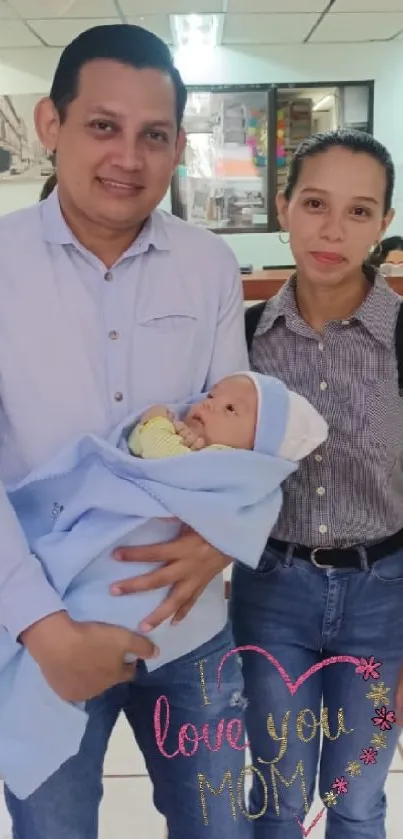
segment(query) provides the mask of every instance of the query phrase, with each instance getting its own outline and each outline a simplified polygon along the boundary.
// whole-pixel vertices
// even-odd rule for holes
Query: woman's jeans
[[[394,706],[394,695],[400,666],[403,661],[403,549],[368,568],[364,550],[360,570],[320,570],[308,561],[294,558],[290,547],[286,556],[268,545],[256,571],[236,564],[233,575],[231,611],[237,646],[254,645],[272,654],[294,682],[313,665],[332,656],[349,656],[374,660],[381,663],[365,681],[365,673],[357,674],[355,663],[336,663],[324,667],[306,680],[292,696],[275,666],[258,651],[243,651],[243,671],[248,702],[247,727],[251,747],[253,783],[250,804],[255,839],[301,839],[301,827],[313,798],[318,767],[320,796],[328,804],[326,839],[384,839],[386,803],[384,785],[401,729],[385,720],[382,726],[377,709],[385,716]],[[312,811],[304,823],[306,831],[318,813]]]

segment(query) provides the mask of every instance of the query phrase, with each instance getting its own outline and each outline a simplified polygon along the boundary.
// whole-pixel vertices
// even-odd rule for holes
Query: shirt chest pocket
[[[194,329],[197,319],[192,313],[183,313],[163,314],[143,321],[139,321],[138,326],[144,330],[148,330],[151,335],[154,333],[168,335],[174,332],[183,332],[183,334],[190,330]],[[145,333],[142,334],[145,338]]]
[[[152,317],[144,316],[137,319],[133,337],[134,345],[133,361],[134,367],[133,381],[142,393],[141,404],[181,401],[189,398],[194,392],[202,389],[207,371],[203,369],[203,349],[200,332],[200,322],[190,307],[176,305],[167,310],[159,312],[154,310]],[[137,403],[137,394],[133,392],[135,403]]]

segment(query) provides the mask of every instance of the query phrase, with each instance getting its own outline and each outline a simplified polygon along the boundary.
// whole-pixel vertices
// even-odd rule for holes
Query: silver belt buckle
[[[335,565],[329,565],[321,564],[315,559],[315,555],[320,551],[328,551],[333,549],[331,548],[317,547],[312,550],[310,555],[310,559],[313,565],[319,569],[329,570],[334,569]]]

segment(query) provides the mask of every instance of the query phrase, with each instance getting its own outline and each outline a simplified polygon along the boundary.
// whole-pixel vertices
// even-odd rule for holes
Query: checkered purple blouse
[[[276,376],[311,402],[329,423],[329,438],[323,446],[306,459],[284,485],[284,504],[276,527],[272,534],[275,538],[312,547],[347,546],[381,540],[403,528],[403,399],[399,396],[394,337],[397,314],[402,299],[378,276],[365,301],[349,321],[328,323],[323,336],[319,336],[300,316],[295,301],[293,277],[267,304],[255,334],[251,357],[253,370]]]

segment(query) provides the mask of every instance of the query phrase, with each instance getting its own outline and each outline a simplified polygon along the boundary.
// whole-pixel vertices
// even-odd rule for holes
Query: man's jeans
[[[323,570],[306,561],[292,558],[291,549],[286,557],[268,546],[257,570],[252,571],[238,565],[234,569],[231,608],[236,645],[255,645],[271,653],[294,681],[316,663],[331,656],[347,655],[383,663],[366,682],[352,663],[337,663],[325,667],[302,683],[293,696],[275,666],[256,651],[245,651],[243,670],[248,707],[246,712],[248,737],[251,742],[253,787],[250,802],[250,813],[255,815],[254,839],[302,839],[300,826],[312,801],[319,761],[319,784],[321,799],[328,803],[326,839],[384,839],[386,806],[384,786],[400,732],[397,724],[385,731],[372,720],[385,705],[387,712],[392,709],[399,668],[403,658],[403,551],[378,561],[368,570],[364,550],[360,570]],[[304,824],[307,829],[317,814],[312,811]],[[339,793],[335,802],[326,793]]]
[[[13,839],[95,839],[98,835],[98,810],[102,795],[102,767],[109,738],[120,711],[124,711],[145,759],[153,785],[155,807],[166,817],[170,839],[221,839],[228,836],[232,839],[251,839],[253,832],[251,821],[241,812],[246,810],[242,798],[245,752],[233,747],[244,742],[242,736],[236,738],[237,728],[232,726],[232,740],[226,736],[227,724],[231,719],[243,720],[244,703],[242,673],[239,658],[235,655],[230,656],[223,667],[220,688],[217,683],[217,670],[222,657],[235,646],[229,627],[194,652],[149,674],[140,663],[134,683],[116,687],[88,704],[90,718],[79,754],[67,762],[58,772],[27,800],[19,801],[6,790],[6,800],[13,822]],[[163,755],[156,742],[154,711],[160,696],[166,696],[169,703],[169,720],[166,700],[160,702],[160,744]],[[132,827],[133,838],[141,839],[134,820]],[[180,747],[186,753],[194,756],[174,755]],[[180,730],[187,722],[190,726],[179,736]],[[197,743],[197,734],[206,738]],[[220,729],[223,733],[220,748]]]

